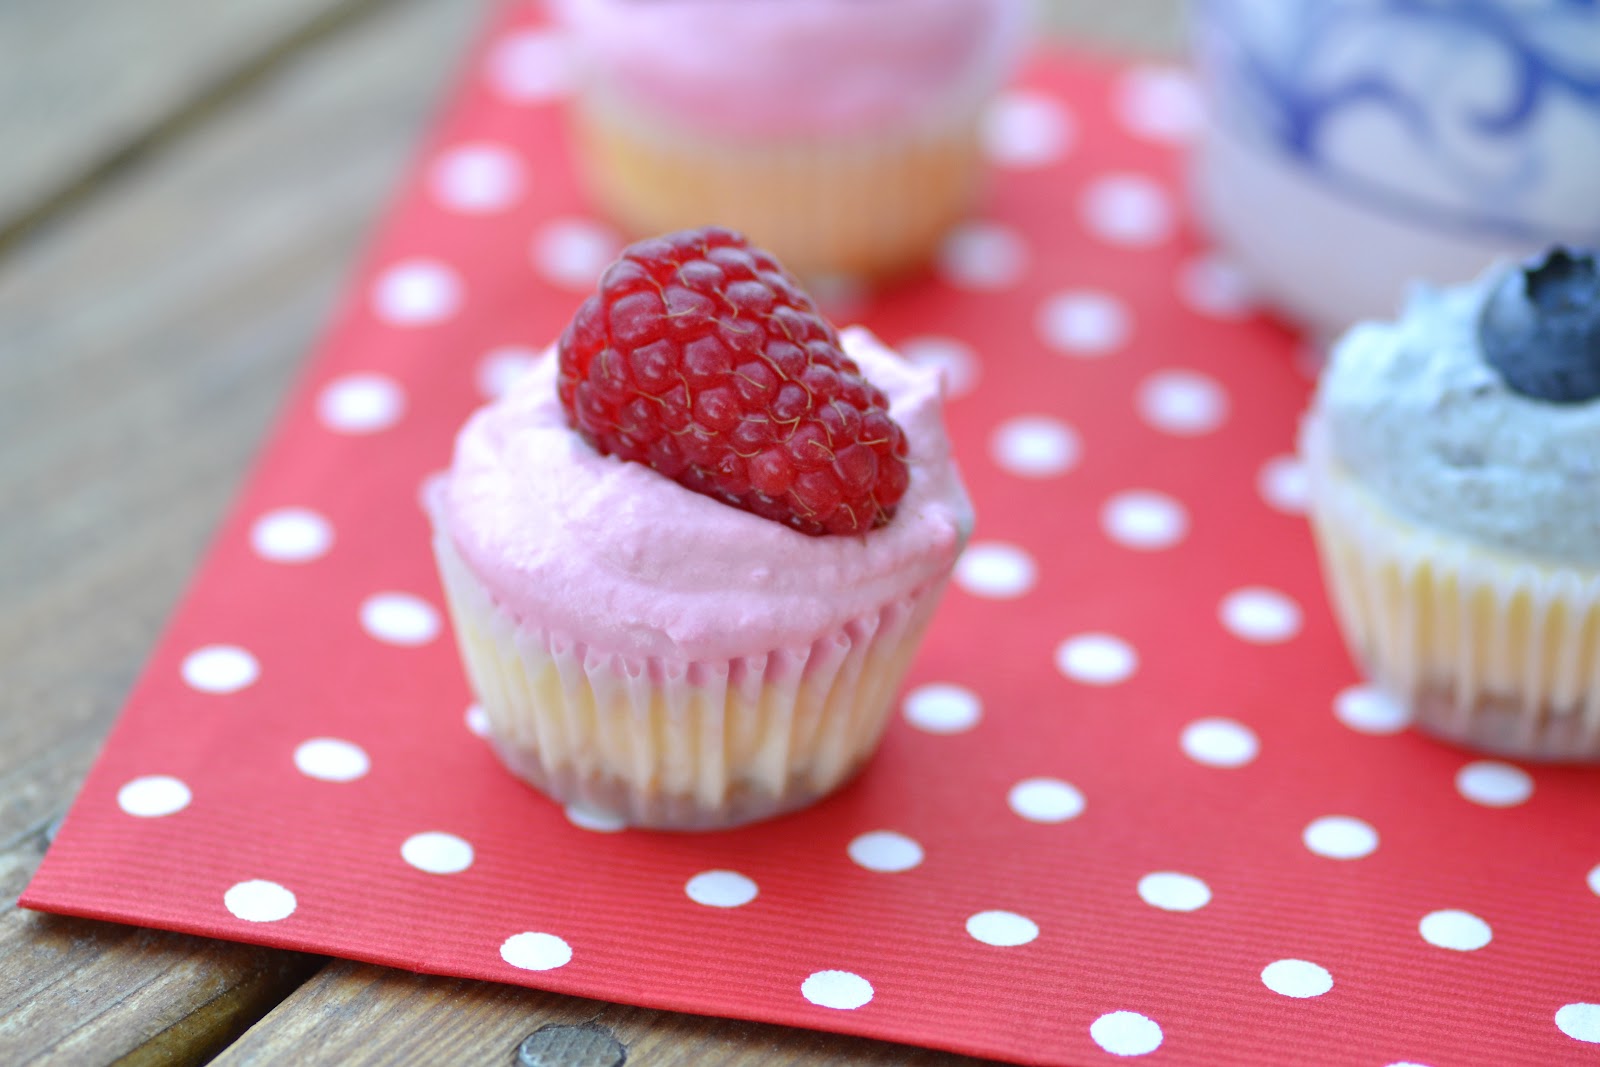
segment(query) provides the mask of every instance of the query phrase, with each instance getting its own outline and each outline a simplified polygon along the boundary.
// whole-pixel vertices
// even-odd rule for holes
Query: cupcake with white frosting
[[[562,0],[555,6],[574,39],[581,73],[573,111],[580,160],[598,205],[634,236],[711,223],[741,229],[801,276],[885,277],[909,270],[931,257],[942,235],[969,210],[978,192],[981,170],[980,113],[1012,69],[1024,37],[1027,0]]]
[[[1313,521],[1332,598],[1351,648],[1375,682],[1409,707],[1418,726],[1443,738],[1500,755],[1564,761],[1600,761],[1600,274],[1593,254],[1556,249],[1535,263],[1497,267],[1459,289],[1417,289],[1398,322],[1358,325],[1337,344],[1303,426],[1301,447],[1311,473]]]

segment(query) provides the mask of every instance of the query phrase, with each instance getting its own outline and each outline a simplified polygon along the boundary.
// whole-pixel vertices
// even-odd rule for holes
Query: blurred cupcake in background
[[[633,236],[713,223],[743,230],[801,276],[880,280],[913,270],[932,256],[942,236],[974,204],[983,171],[978,129],[983,108],[1009,74],[1026,35],[1028,0],[556,0],[555,9],[574,36],[580,81],[573,109],[580,159],[591,191],[601,208]]]
[[[1503,756],[1600,763],[1600,267],[1593,252],[1558,248],[1519,267],[1500,264],[1470,284],[1444,289],[1418,288],[1398,321],[1362,323],[1337,344],[1303,428],[1302,448],[1312,480],[1312,515],[1331,595],[1353,652],[1374,682],[1407,707],[1420,728],[1446,739]]]

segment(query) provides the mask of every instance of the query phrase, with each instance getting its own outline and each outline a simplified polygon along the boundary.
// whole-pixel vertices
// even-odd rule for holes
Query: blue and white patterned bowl
[[[1359,319],[1393,314],[1409,280],[1464,281],[1497,257],[1522,255],[1557,241],[1600,246],[1600,0],[1194,0],[1190,10],[1196,61],[1211,116],[1193,161],[1192,186],[1200,218],[1270,300],[1318,332],[1332,333]]]

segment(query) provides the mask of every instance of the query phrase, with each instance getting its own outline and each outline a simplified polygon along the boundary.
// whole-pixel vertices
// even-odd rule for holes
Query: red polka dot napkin
[[[1171,71],[1044,56],[997,105],[986,128],[994,184],[981,216],[952,235],[928,278],[866,303],[844,291],[830,299],[914,359],[947,368],[951,430],[981,518],[877,758],[856,784],[813,810],[757,827],[701,837],[640,832],[546,801],[503,773],[485,745],[442,612],[418,487],[447,463],[454,429],[556,335],[617,244],[574,184],[560,119],[562,48],[519,4],[493,28],[379,236],[357,282],[23,902],[26,906],[664,1008],[829,1029],[1046,1065],[1142,1056],[1169,1064],[1547,1064],[1600,1056],[1600,782],[1592,772],[1512,766],[1415,737],[1400,710],[1358,683],[1329,616],[1302,512],[1304,485],[1292,438],[1308,391],[1295,338],[1256,314],[1238,276],[1196,241],[1183,215],[1178,148],[1195,120],[1187,83]]]

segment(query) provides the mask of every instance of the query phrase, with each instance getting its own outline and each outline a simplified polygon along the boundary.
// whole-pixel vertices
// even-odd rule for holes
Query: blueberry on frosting
[[[1593,251],[1573,251],[1557,246],[1536,263],[1507,271],[1486,302],[1479,326],[1480,341],[1485,357],[1511,389],[1525,396],[1557,404],[1579,403],[1600,397],[1600,271]]]

